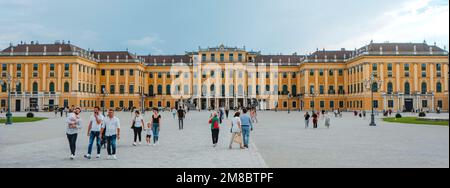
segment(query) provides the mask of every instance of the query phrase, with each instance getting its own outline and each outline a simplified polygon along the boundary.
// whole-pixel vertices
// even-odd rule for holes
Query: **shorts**
[[[146,135],[147,138],[151,138],[152,135]]]

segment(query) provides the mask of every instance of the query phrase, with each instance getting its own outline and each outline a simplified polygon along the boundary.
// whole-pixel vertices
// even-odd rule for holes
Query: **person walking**
[[[151,139],[153,132],[152,134],[153,130],[152,132],[152,127],[151,123],[148,123],[146,129],[145,128],[146,136],[146,141],[148,146],[152,145],[151,144]]]
[[[240,112],[236,112],[233,119],[232,118],[231,125],[231,139],[229,147],[229,149],[232,149],[232,144],[235,142],[239,144],[240,145],[240,149],[245,149],[243,145],[242,135],[242,131],[240,117]]]
[[[326,114],[324,115],[325,119],[325,125],[329,130],[330,126],[330,122],[331,120],[328,114]]]
[[[62,106],[59,110],[60,112],[60,116],[63,117],[63,110]]]
[[[240,116],[242,131],[242,133],[244,145],[245,148],[248,148],[249,143],[250,131],[254,130],[253,129],[253,125],[251,119],[251,117],[247,114],[248,110],[245,108],[241,111],[244,113]]]
[[[136,146],[137,144],[137,136],[139,139],[139,145],[141,145],[141,135],[144,124],[145,126],[143,119],[138,110],[135,111],[135,116],[132,123],[133,124],[132,127],[134,134],[134,139],[133,146]]]
[[[177,111],[174,107],[172,110],[173,119],[176,119]]]
[[[94,106],[94,113],[90,118],[89,124],[88,126],[87,135],[89,138],[89,140],[88,150],[87,154],[83,156],[88,159],[92,159],[91,158],[92,149],[93,145],[95,139],[96,141],[97,154],[96,159],[100,158],[101,146],[100,136],[100,132],[104,117],[99,113],[100,109],[97,105],[95,108]]]
[[[305,128],[306,130],[309,126],[310,117],[311,117],[309,113],[310,112],[306,112],[304,116],[305,120]]]
[[[318,128],[318,124],[317,126],[318,123],[318,121],[319,115],[318,117],[317,113],[313,113],[312,117],[313,119],[313,127],[314,129]]]
[[[183,130],[184,122],[183,123],[185,116],[186,112],[185,111],[183,108],[179,108],[177,112],[178,116],[179,130]]]
[[[76,146],[77,136],[79,131],[82,128],[80,115],[81,109],[78,107],[74,109],[73,113],[70,113],[66,120],[66,134],[69,142],[70,152],[71,152],[70,159],[73,160],[76,156]]]
[[[107,151],[108,155],[107,159],[110,160],[112,159],[117,160],[116,151],[116,144],[117,140],[120,140],[120,119],[114,116],[114,109],[110,108],[108,111],[107,117],[105,117],[103,122],[104,122],[101,129],[101,133],[102,137],[101,139],[105,139],[107,144]],[[104,137],[102,133],[106,133]]]
[[[219,123],[219,119],[217,113],[218,112],[213,112],[209,119],[209,123],[211,126],[212,137],[213,147],[216,147],[218,142],[219,134],[219,130],[220,128]]]
[[[153,108],[153,113],[151,121],[153,137],[153,146],[154,146],[158,143],[159,139],[159,135],[161,123],[161,115],[158,114],[158,110],[157,108]]]
[[[230,111],[229,107],[226,107],[225,110],[226,117],[228,120],[229,111]]]

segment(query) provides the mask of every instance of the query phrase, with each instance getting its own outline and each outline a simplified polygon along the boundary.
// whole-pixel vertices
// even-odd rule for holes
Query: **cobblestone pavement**
[[[68,142],[65,136],[63,122],[66,118],[56,117],[51,113],[36,113],[41,117],[49,117],[48,120],[32,123],[17,123],[11,126],[0,125],[0,167],[140,167],[215,168],[222,167],[226,168],[289,167],[443,167],[449,168],[449,126],[413,125],[389,123],[383,122],[377,118],[377,127],[369,127],[369,115],[366,119],[355,117],[349,113],[344,113],[343,118],[331,118],[331,128],[326,130],[321,119],[319,129],[304,129],[303,112],[258,112],[259,121],[251,135],[252,143],[249,150],[234,149],[230,151],[227,147],[230,137],[228,125],[224,124],[221,130],[218,147],[212,148],[211,134],[207,120],[209,116],[209,112],[196,112],[192,111],[187,114],[184,131],[179,131],[177,122],[169,112],[162,113],[163,119],[160,137],[160,144],[156,146],[148,146],[144,144],[136,147],[132,146],[132,132],[130,128],[131,114],[127,112],[115,113],[120,117],[122,124],[122,130],[121,139],[118,143],[118,161],[105,160],[107,150],[102,150],[102,159],[85,160],[82,156],[86,153],[88,138],[86,134],[87,118],[91,113],[83,111],[84,128],[78,138],[77,145],[77,157],[74,161],[69,160],[69,149]],[[431,116],[447,116],[450,114],[432,114]],[[148,112],[145,120],[149,120]],[[19,113],[14,116],[25,115]]]

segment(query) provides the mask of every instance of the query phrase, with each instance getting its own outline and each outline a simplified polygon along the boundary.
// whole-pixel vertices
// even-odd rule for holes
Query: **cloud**
[[[351,48],[358,47],[368,43],[371,39],[377,42],[383,42],[387,41],[396,42],[421,42],[426,39],[430,43],[435,41],[440,46],[448,46],[449,40],[448,36],[449,32],[449,9],[448,2],[444,3],[440,0],[412,0],[406,2],[398,9],[386,12],[377,19],[370,21],[374,23],[367,28],[358,36],[349,38],[343,42],[339,44],[328,46],[332,48],[349,47]]]

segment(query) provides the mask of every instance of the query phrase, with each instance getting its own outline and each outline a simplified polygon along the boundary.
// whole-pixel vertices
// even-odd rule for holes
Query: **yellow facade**
[[[318,50],[310,55],[262,55],[258,52],[247,51],[243,48],[230,48],[223,46],[204,49],[175,56],[137,56],[127,52],[99,52],[87,51],[70,44],[23,44],[12,46],[0,52],[1,80],[7,81],[7,76],[11,75],[11,111],[40,110],[51,110],[56,107],[69,106],[79,106],[85,109],[91,109],[95,106],[103,106],[107,108],[125,108],[174,107],[182,104],[194,109],[218,108],[220,106],[231,108],[246,106],[254,106],[261,109],[298,110],[371,110],[370,74],[374,74],[374,80],[378,83],[373,96],[375,108],[379,110],[405,110],[420,109],[434,111],[437,107],[448,112],[448,52],[437,47],[421,43],[372,43],[354,51],[341,50],[335,51]],[[7,88],[5,83],[0,93],[1,107],[7,107]]]

